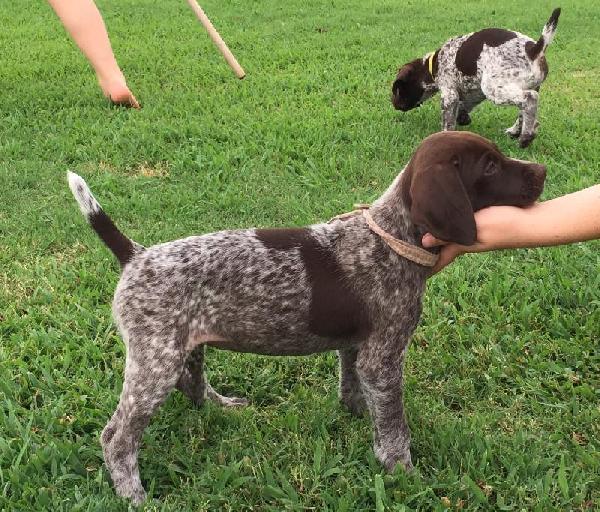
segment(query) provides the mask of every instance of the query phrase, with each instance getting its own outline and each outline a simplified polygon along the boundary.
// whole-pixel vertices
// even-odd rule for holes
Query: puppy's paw
[[[529,146],[534,139],[535,138],[535,134],[522,134],[519,138],[519,145],[521,148],[525,148]]]
[[[131,496],[131,500],[134,505],[138,506],[142,504],[146,499],[147,497],[146,492],[142,489],[135,491]]]
[[[505,133],[512,138],[515,139],[519,138],[521,134],[521,130],[518,128],[510,127],[505,130]]]
[[[219,394],[220,398],[217,401],[221,406],[226,407],[243,407],[248,406],[249,402],[246,398],[240,397],[226,397]]]
[[[147,496],[145,491],[139,483],[127,482],[120,482],[115,484],[115,490],[117,495],[130,500],[135,506],[139,506],[146,500]]]
[[[206,397],[224,407],[240,407],[247,406],[249,402],[246,398],[236,397],[229,397],[221,395],[214,390],[211,385],[207,383],[207,390]]]
[[[458,114],[457,120],[457,124],[461,126],[466,126],[470,124],[471,124],[471,119],[469,113],[462,111]]]
[[[387,472],[392,473],[399,464],[406,472],[410,472],[414,467],[412,463],[410,451],[409,449],[403,450],[399,452],[396,450],[386,450],[381,446],[375,446],[374,449],[376,457],[380,461]]]

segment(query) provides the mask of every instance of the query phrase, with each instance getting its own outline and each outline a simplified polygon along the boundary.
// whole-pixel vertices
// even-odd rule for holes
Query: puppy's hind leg
[[[353,348],[338,350],[340,375],[339,376],[339,394],[340,400],[349,410],[353,414],[359,416],[366,410],[366,404],[364,396],[362,392],[359,378],[356,369],[356,360],[359,349]]]
[[[534,90],[523,91],[522,107],[523,119],[522,130],[519,139],[519,145],[523,148],[527,147],[532,142],[536,135],[538,124],[536,120],[539,96],[538,92]]]
[[[515,137],[520,123],[521,127],[518,137],[519,139],[519,145],[523,148],[528,147],[535,137],[537,126],[536,118],[539,94],[536,90],[524,90],[516,85],[508,86],[504,85],[500,87],[496,84],[500,81],[496,81],[492,77],[482,80],[482,91],[485,93],[486,97],[498,105],[515,105],[519,107],[520,111],[518,122],[506,132]]]
[[[123,388],[119,403],[112,417],[102,432],[101,439],[105,462],[118,495],[129,498],[137,505],[144,501],[146,495],[140,480],[137,456],[142,434],[154,413],[165,400],[178,381],[183,365],[180,352],[175,348],[175,343],[165,344],[162,335],[160,338],[144,339],[129,338],[128,351]]]
[[[204,370],[204,366],[205,346],[202,344],[195,347],[187,357],[182,374],[177,384],[177,389],[186,395],[192,402],[196,406],[201,406],[207,398],[225,407],[245,406],[249,403],[245,398],[231,397],[223,396],[216,392],[208,382]]]
[[[509,136],[513,138],[517,138],[521,135],[523,119],[523,115],[521,111],[520,110],[517,118],[514,124],[509,128],[504,131],[509,135]]]
[[[182,373],[177,383],[176,388],[190,399],[195,406],[201,406],[207,397],[207,384],[204,372],[204,361],[205,349],[204,345],[197,345],[187,357]]]

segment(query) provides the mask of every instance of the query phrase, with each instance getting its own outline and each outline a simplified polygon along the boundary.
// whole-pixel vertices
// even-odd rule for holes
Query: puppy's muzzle
[[[537,200],[543,191],[546,175],[546,166],[540,164],[532,163],[524,174],[524,180],[521,192],[521,197],[524,203],[529,204]]]

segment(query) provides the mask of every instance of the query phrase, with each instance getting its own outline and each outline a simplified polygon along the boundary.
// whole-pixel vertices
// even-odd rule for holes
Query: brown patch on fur
[[[305,228],[278,228],[273,229],[256,229],[255,232],[258,239],[269,249],[284,250],[288,250],[296,248],[300,249],[308,236],[308,230]]]
[[[536,43],[532,41],[528,41],[525,45],[525,50],[528,57],[533,61],[536,57],[539,52],[538,43]]]
[[[466,75],[473,76],[477,74],[477,61],[483,49],[484,44],[491,47],[496,47],[516,37],[516,33],[504,29],[490,28],[476,32],[466,39],[458,50],[456,55],[455,62],[457,69]]]
[[[539,58],[539,62],[540,68],[542,72],[544,80],[547,76],[549,70],[546,58],[543,56]],[[539,90],[539,86],[538,89],[536,90]]]
[[[320,336],[336,338],[352,338],[365,332],[368,328],[365,306],[349,285],[345,275],[332,251],[318,243],[306,228],[295,228],[291,229],[256,229],[256,237],[268,248],[278,250],[287,250],[299,248],[311,286],[311,300],[309,314],[309,327],[312,332]]]

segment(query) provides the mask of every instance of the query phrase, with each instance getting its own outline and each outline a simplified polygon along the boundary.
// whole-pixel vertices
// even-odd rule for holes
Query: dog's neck
[[[425,82],[429,87],[433,87],[437,88],[436,78],[438,73],[438,58],[440,49],[439,48],[433,52],[429,53],[423,57],[423,65],[427,70]]]
[[[409,196],[408,191],[403,189],[408,185],[402,179],[403,172],[406,172],[406,167],[396,178],[380,198],[373,203],[370,209],[373,218],[378,225],[388,233],[396,238],[403,240],[417,246],[421,247],[421,239],[425,231],[421,228],[413,223],[411,219],[410,212]]]

